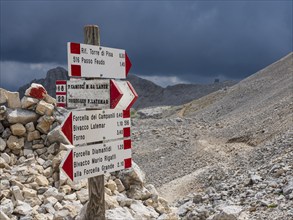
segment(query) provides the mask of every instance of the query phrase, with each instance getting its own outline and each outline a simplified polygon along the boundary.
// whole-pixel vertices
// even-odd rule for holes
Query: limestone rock
[[[115,198],[116,197],[110,196],[107,194],[105,194],[105,209],[108,210],[106,209],[111,209],[119,207],[119,204]]]
[[[33,130],[35,131],[28,132],[27,139],[27,141],[31,141],[35,140],[40,139],[41,135],[40,137],[40,132],[37,130]]]
[[[48,103],[53,105],[56,106],[56,99],[52,97],[48,94],[47,94],[44,100],[45,101]]]
[[[7,146],[12,150],[20,150],[24,145],[24,138],[22,137],[23,138],[18,138],[15,136],[11,135],[7,141]]]
[[[0,168],[5,168],[7,165],[6,161],[1,157],[0,158]]]
[[[42,100],[37,104],[36,111],[37,113],[41,115],[45,115],[50,116],[53,114],[54,107],[53,105],[46,102]]]
[[[288,182],[288,184],[283,187],[283,191],[284,195],[288,195],[293,192],[293,180],[292,180]]]
[[[88,189],[81,189],[81,190],[76,192],[76,193],[78,200],[81,200],[79,201],[83,204],[89,200]]]
[[[145,175],[141,169],[138,166],[135,162],[132,162],[132,167],[129,169],[123,170],[119,173],[119,177],[121,180],[126,189],[129,189],[130,185],[138,185],[142,186],[145,180]]]
[[[29,188],[24,187],[22,191],[23,191],[23,194],[24,198],[30,198],[38,196],[37,195],[37,191]]]
[[[1,156],[5,161],[7,164],[10,164],[11,158],[7,153],[2,153]]]
[[[117,186],[115,182],[114,181],[110,179],[106,185],[106,187],[110,189],[112,192],[113,193],[116,189],[117,191]]]
[[[7,97],[6,92],[8,91],[4,90],[6,89],[0,88],[0,104],[3,104],[7,102]]]
[[[130,209],[132,209],[135,213],[134,217],[138,219],[149,219],[153,218],[155,219],[159,217],[159,214],[151,207],[147,207],[143,205],[141,201],[137,200],[131,204]]]
[[[4,141],[0,136],[0,151],[4,151],[6,147],[6,141]]]
[[[124,207],[118,207],[113,209],[107,210],[106,211],[105,216],[106,214],[106,219],[111,220],[125,219],[130,220],[135,220],[128,209]]]
[[[0,219],[3,220],[10,220],[10,218],[2,211],[0,211]]]
[[[29,110],[21,109],[17,109],[13,110],[11,109],[7,109],[7,121],[11,124],[21,123],[22,124],[26,124],[30,122],[36,122],[39,116],[34,112]]]
[[[21,100],[21,108],[26,109],[30,109],[35,106],[38,102],[40,100],[30,97],[24,96]]]
[[[51,116],[45,116],[47,115],[43,116],[38,119],[38,123],[36,128],[41,132],[45,134],[49,133],[50,127],[53,123],[55,119]]]
[[[13,135],[18,136],[22,136],[26,133],[26,129],[23,124],[19,123],[17,123],[12,125],[11,124],[10,129]]]
[[[215,215],[212,219],[213,220],[237,220],[237,218],[232,214],[228,214],[223,211],[223,212],[220,213]]]
[[[115,179],[115,184],[116,182],[118,192],[122,192],[126,189],[125,188],[120,179]]]
[[[143,187],[136,185],[130,185],[130,189],[126,193],[128,197],[133,199],[140,200],[145,200],[149,198],[150,198],[151,195],[149,191],[144,187]]]
[[[25,95],[28,96],[38,99],[44,99],[46,97],[47,93],[47,92],[44,87],[40,84],[32,83],[30,87],[25,91]]]
[[[12,92],[6,91],[7,101],[8,107],[11,108],[20,108],[21,106],[20,98],[19,97],[19,93],[17,92]]]
[[[47,139],[51,145],[52,144],[55,142],[59,143],[70,144],[70,143],[67,139],[63,134],[61,130],[61,126],[59,126],[55,128],[49,132],[47,136]]]
[[[38,176],[37,176],[35,180],[38,185],[41,186],[48,186],[49,183],[47,178],[41,175],[40,175]]]
[[[27,131],[30,132],[34,131],[35,129],[34,123],[32,122],[30,122],[25,125]]]
[[[0,121],[0,134],[4,131],[4,127]]]
[[[6,214],[7,216],[11,216],[11,215],[13,212],[14,206],[12,200],[4,198],[4,199],[1,200],[0,210]]]
[[[17,186],[12,186],[11,188],[13,196],[14,196],[15,200],[18,200],[23,201],[24,199],[23,195],[19,187]]]

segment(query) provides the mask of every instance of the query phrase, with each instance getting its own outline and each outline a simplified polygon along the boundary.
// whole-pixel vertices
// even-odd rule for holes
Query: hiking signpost
[[[73,109],[67,116],[61,126],[61,131],[68,141],[73,145],[65,157],[60,165],[60,169],[73,181],[77,181],[83,179],[88,178],[89,200],[84,218],[88,220],[105,219],[104,182],[104,174],[125,169],[131,167],[131,130],[130,109],[136,100],[138,96],[131,84],[127,81],[118,79],[125,79],[131,66],[131,63],[125,50],[105,47],[100,47],[100,38],[98,26],[90,25],[84,27],[84,44],[70,42],[67,44],[68,54],[68,72],[71,80],[60,80],[56,81],[56,94],[57,106]]]

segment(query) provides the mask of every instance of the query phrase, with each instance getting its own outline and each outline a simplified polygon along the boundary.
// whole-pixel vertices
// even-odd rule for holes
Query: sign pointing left
[[[70,149],[60,165],[60,167],[67,176],[73,181],[79,180],[92,177],[99,175],[116,171],[131,167],[131,142],[130,138],[125,140],[119,140],[111,142],[91,145],[82,147],[77,147]]]

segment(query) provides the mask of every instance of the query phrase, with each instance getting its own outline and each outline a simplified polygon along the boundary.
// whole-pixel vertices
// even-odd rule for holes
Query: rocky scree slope
[[[59,166],[67,151],[71,147],[60,131],[60,125],[68,112],[63,108],[57,108],[55,99],[48,95],[44,87],[39,84],[32,84],[25,92],[25,96],[20,100],[18,92],[11,92],[0,88],[0,205],[0,220],[59,220],[84,219],[84,213],[88,198],[87,179],[74,183],[65,177],[63,173],[60,173]],[[145,182],[145,175],[134,162],[132,168],[105,176],[105,197],[106,219],[112,220],[123,219],[149,219],[174,220],[178,218],[172,207],[169,206],[167,201],[159,195],[154,186]]]
[[[172,86],[168,86],[167,88],[163,88],[150,81],[141,78],[131,74],[126,78],[128,79],[135,89],[139,96],[138,100],[137,100],[132,108],[139,109],[151,106],[155,106],[170,105],[174,106],[179,105],[186,103],[210,93],[218,90],[224,88],[231,86],[236,83],[232,81],[221,82],[208,85],[187,84],[183,84]],[[33,83],[37,83],[43,85],[48,92],[49,96],[55,97],[56,86],[55,84],[56,80],[69,80],[68,73],[65,69],[61,67],[57,67],[48,71],[45,79],[36,79],[25,85],[19,88],[20,97],[23,97],[24,93],[29,86]]]
[[[178,214],[183,219],[201,219],[228,220],[245,219],[249,220],[272,219],[293,219],[293,118],[293,54],[291,53],[283,58],[230,88],[220,90],[179,107],[161,108],[161,114],[157,107],[153,118],[151,109],[148,109],[148,117],[134,119],[134,143],[133,156],[137,163],[146,172],[148,181],[154,184],[166,199],[178,207]],[[146,115],[146,109],[139,111],[137,115]]]

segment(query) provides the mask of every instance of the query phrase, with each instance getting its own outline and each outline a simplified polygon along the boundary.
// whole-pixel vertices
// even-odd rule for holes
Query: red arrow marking
[[[114,109],[119,102],[123,95],[122,91],[120,90],[118,86],[114,80],[110,80],[110,108],[113,109]]]
[[[126,66],[125,64],[126,78],[127,76],[129,71],[132,65],[130,60],[126,52],[125,53],[125,60]]]
[[[68,117],[67,117],[63,123],[62,128],[61,126],[61,130],[71,144],[73,143],[72,124],[72,113],[71,111]]]
[[[131,149],[131,139],[128,139],[124,140],[124,150],[129,149]]]
[[[71,75],[74,76],[79,76],[80,78],[81,74],[81,66],[79,65],[71,65]]]
[[[127,81],[127,83],[131,91],[135,97],[133,99],[126,109],[126,110],[130,110],[130,109],[135,102],[137,100],[138,96],[136,92],[130,83],[130,82]]]
[[[125,127],[127,128],[123,128],[123,136],[126,137],[130,137],[131,135],[130,127]]]
[[[64,162],[62,168],[64,171],[73,182],[73,152],[71,149],[70,152]]]

